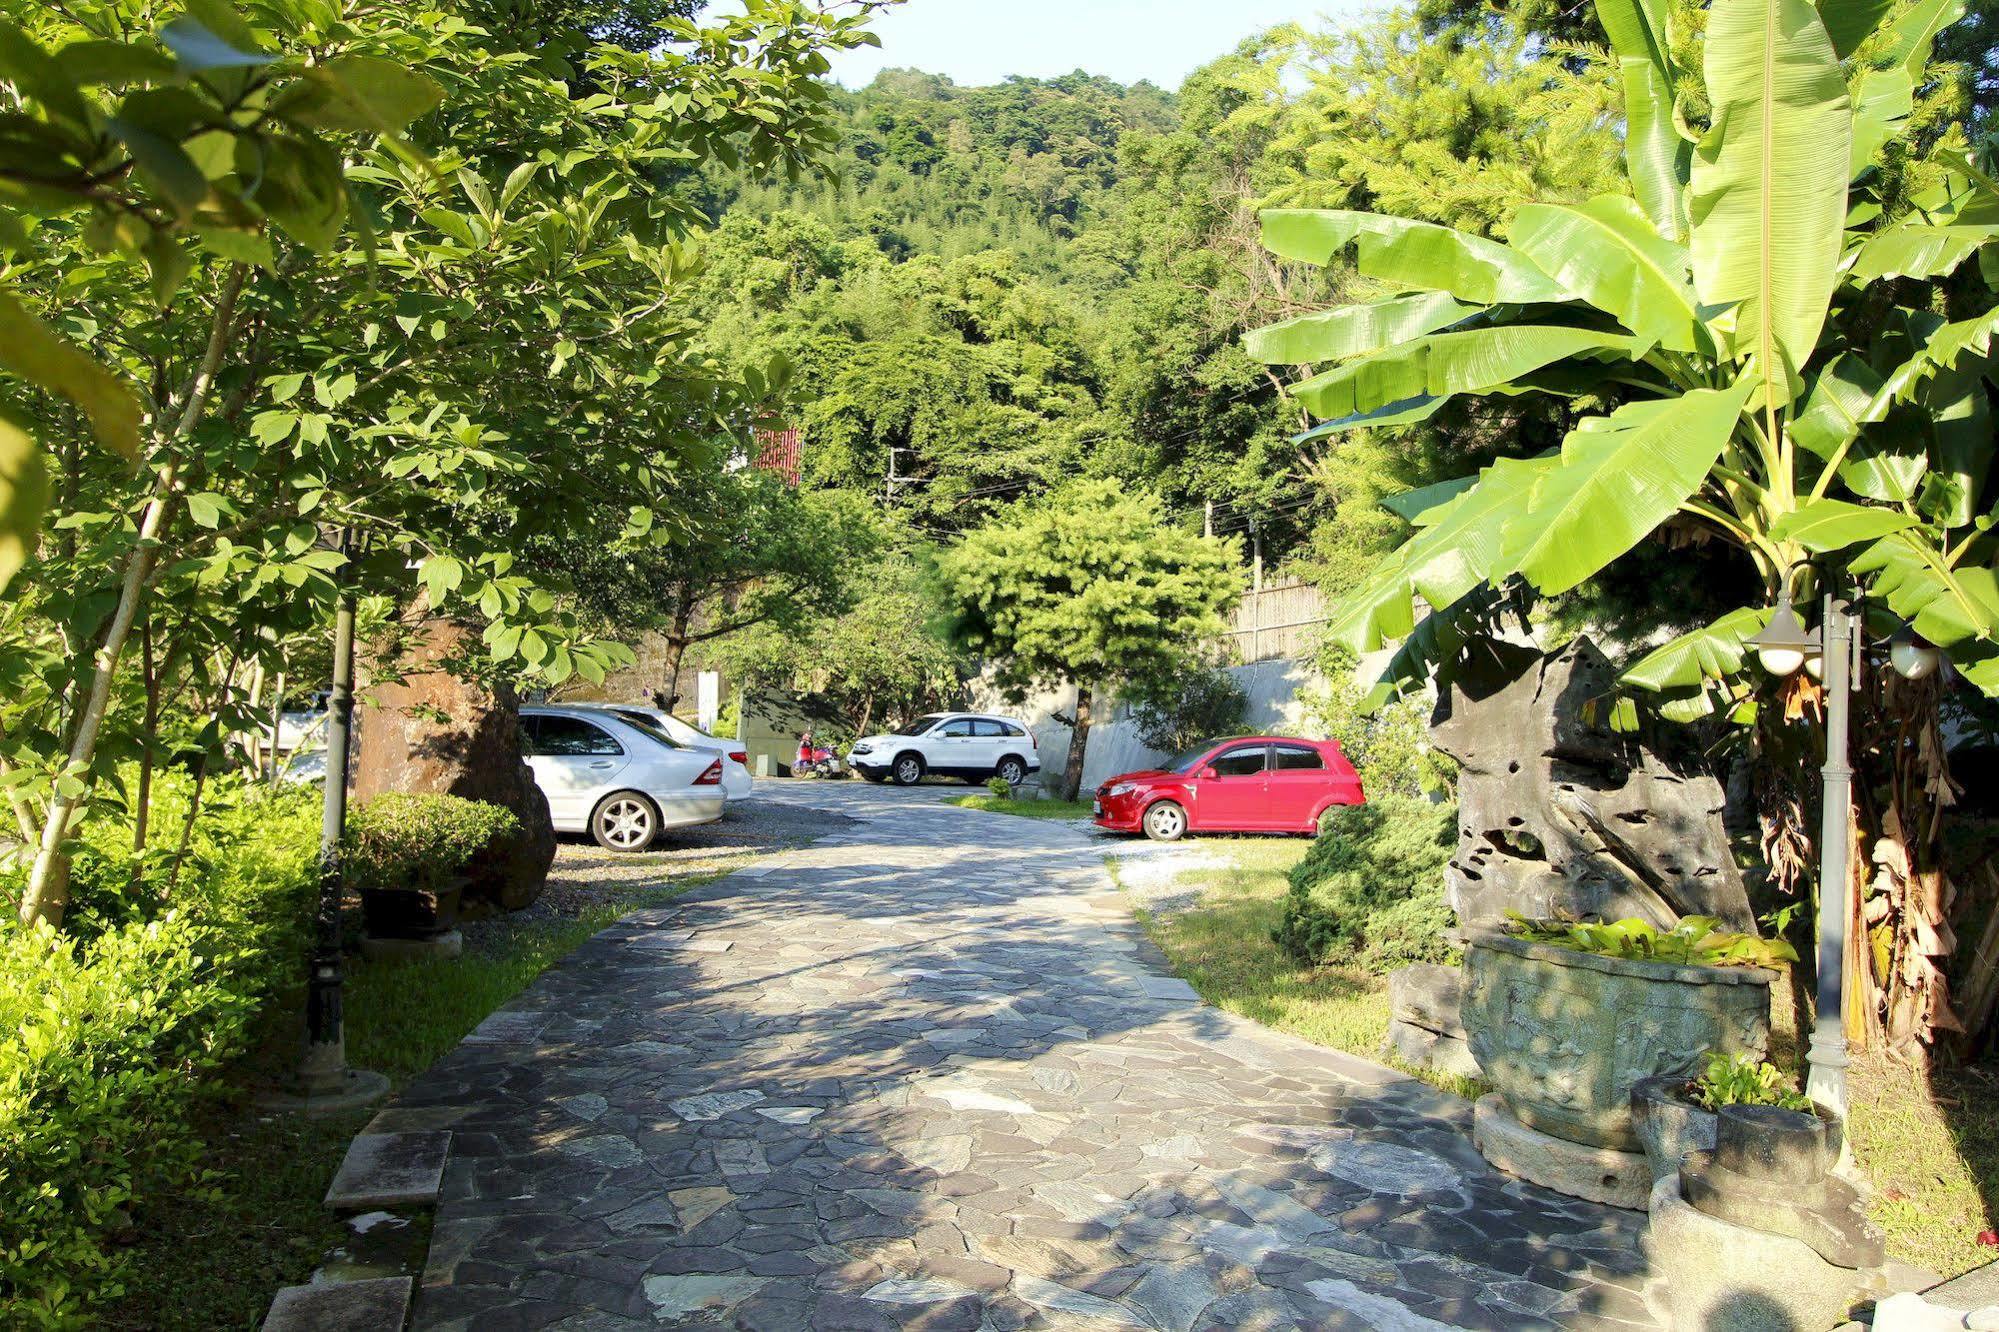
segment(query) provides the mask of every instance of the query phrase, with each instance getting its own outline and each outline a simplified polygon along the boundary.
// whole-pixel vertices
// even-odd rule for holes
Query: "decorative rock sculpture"
[[[1718,1112],[1716,1149],[1690,1153],[1680,1174],[1667,1176],[1653,1187],[1645,1248],[1659,1280],[1652,1295],[1655,1311],[1669,1327],[1692,1332],[1779,1332],[1839,1325],[1859,1300],[1882,1291],[1883,1238],[1867,1223],[1851,1187],[1831,1176],[1826,1126],[1817,1116],[1761,1106],[1728,1106]]]
[[[1506,679],[1455,683],[1439,700],[1430,731],[1433,744],[1459,762],[1460,843],[1447,869],[1446,894],[1463,928],[1499,925],[1510,910],[1531,918],[1618,919],[1636,916],[1664,929],[1685,915],[1713,915],[1731,929],[1754,931],[1754,916],[1721,817],[1726,795],[1714,777],[1674,761],[1641,736],[1615,732],[1608,723],[1617,687],[1615,670],[1586,636],[1551,656],[1530,658]]]
[[[489,689],[451,669],[459,656],[482,649],[475,631],[454,622],[431,618],[412,626],[413,638],[389,670],[379,661],[369,663],[374,680],[362,692],[362,706],[356,708],[359,742],[356,756],[353,797],[357,802],[386,791],[442,793],[489,802],[514,811],[522,832],[493,846],[467,868],[465,900],[517,911],[539,898],[555,854],[556,840],[547,802],[522,757],[517,725],[517,699],[503,683]]]

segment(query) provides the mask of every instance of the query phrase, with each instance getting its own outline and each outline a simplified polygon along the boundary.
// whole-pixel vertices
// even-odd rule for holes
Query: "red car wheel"
[[[1154,841],[1170,842],[1179,840],[1188,831],[1188,820],[1185,810],[1178,804],[1169,800],[1162,800],[1149,807],[1143,816],[1142,825],[1145,834]]]

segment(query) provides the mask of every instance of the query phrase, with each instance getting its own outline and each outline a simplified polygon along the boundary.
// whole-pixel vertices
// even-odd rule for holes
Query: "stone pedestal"
[[[1559,1192],[1620,1208],[1644,1209],[1653,1182],[1647,1158],[1642,1154],[1583,1144],[1546,1134],[1523,1124],[1510,1113],[1503,1098],[1494,1093],[1481,1098],[1475,1107],[1473,1143],[1488,1162],[1502,1171]]]
[[[457,958],[463,954],[464,940],[461,930],[454,929],[424,939],[362,937],[359,947],[363,956],[372,961],[394,960],[399,961]]]
[[[1683,1199],[1679,1175],[1669,1175],[1654,1186],[1650,1198],[1650,1226],[1643,1245],[1657,1279],[1647,1300],[1663,1325],[1678,1332],[1794,1332],[1839,1326],[1880,1281],[1879,1270],[1845,1268],[1828,1262],[1800,1239],[1749,1228],[1700,1212]]]
[[[1400,968],[1389,975],[1390,1022],[1383,1048],[1413,1067],[1426,1068],[1469,1078],[1479,1076],[1478,1066],[1470,1051],[1460,1017],[1464,974],[1460,967],[1421,963]]]

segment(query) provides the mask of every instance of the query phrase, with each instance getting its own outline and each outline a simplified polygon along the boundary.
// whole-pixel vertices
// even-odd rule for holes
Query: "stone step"
[[[452,1134],[445,1130],[358,1134],[353,1140],[325,1196],[325,1206],[337,1211],[355,1211],[413,1205],[434,1206],[442,1191],[442,1178]]]
[[[409,1275],[356,1281],[292,1286],[280,1289],[262,1326],[264,1332],[402,1332],[414,1284]]]

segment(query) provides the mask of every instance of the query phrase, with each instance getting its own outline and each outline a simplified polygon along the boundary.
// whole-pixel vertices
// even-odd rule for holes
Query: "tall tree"
[[[958,603],[955,635],[968,651],[996,668],[1000,684],[1016,692],[1039,686],[1072,686],[1077,696],[1061,796],[1074,801],[1080,789],[1095,699],[1100,691],[1135,682],[1157,683],[1194,659],[1190,655],[1225,631],[1224,614],[1241,590],[1237,543],[1194,535],[1167,525],[1156,498],[1101,481],[1077,483],[1042,500],[1029,502],[973,532],[944,556],[941,567]]]

